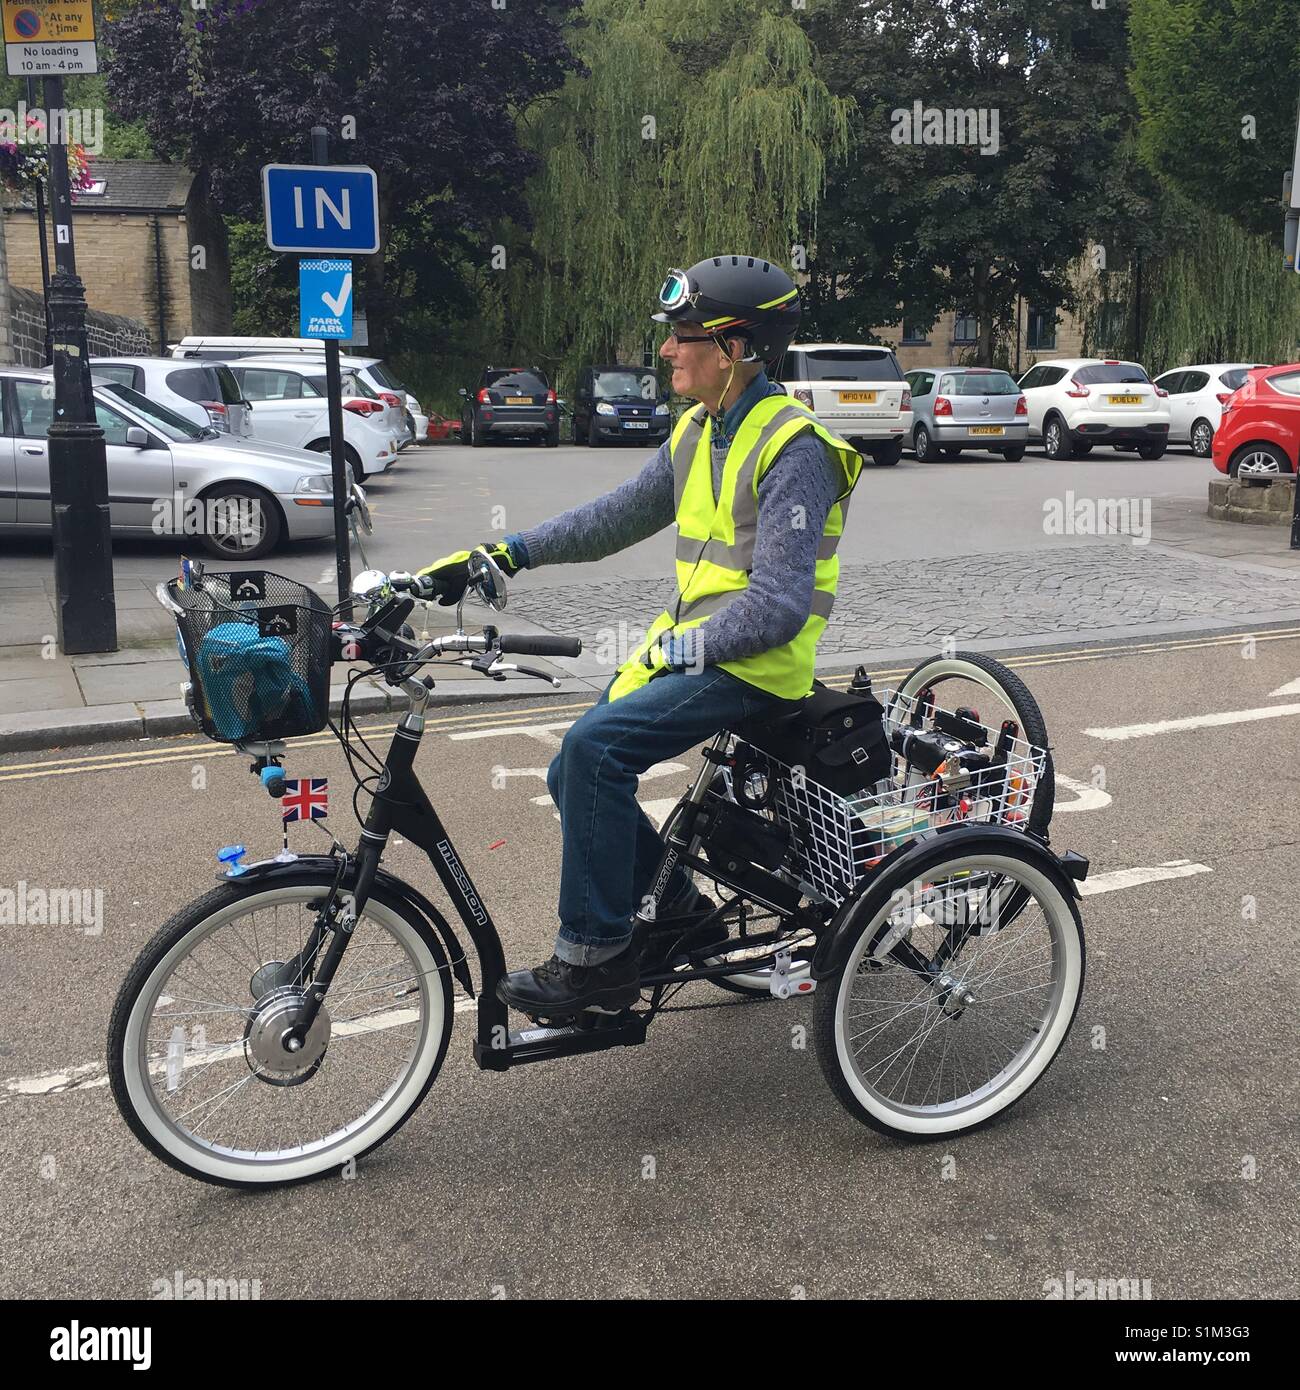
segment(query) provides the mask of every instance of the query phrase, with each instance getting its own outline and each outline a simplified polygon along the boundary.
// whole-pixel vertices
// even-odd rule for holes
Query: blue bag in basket
[[[280,637],[262,637],[253,624],[229,621],[213,628],[200,639],[195,660],[204,698],[220,738],[230,741],[263,738],[268,727],[294,717],[306,727],[313,722],[313,702],[308,684],[292,670],[290,645]]]

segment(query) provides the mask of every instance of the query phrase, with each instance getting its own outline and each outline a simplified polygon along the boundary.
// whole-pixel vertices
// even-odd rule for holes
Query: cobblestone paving
[[[914,561],[844,565],[831,623],[818,648],[823,656],[869,648],[889,649],[937,643],[950,635],[961,641],[1008,639],[1045,642],[1081,631],[1241,619],[1300,608],[1300,575],[1258,572],[1124,542],[931,560],[922,567]],[[579,632],[589,649],[617,633],[620,622],[644,627],[673,597],[672,583],[637,580],[529,589],[522,581],[512,595],[518,613],[556,632]]]

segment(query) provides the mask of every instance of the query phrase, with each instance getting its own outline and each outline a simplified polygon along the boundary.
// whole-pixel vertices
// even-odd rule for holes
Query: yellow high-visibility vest
[[[864,463],[860,454],[827,429],[809,409],[781,393],[759,399],[742,421],[726,455],[718,498],[714,496],[711,460],[711,420],[703,404],[684,415],[674,428],[670,446],[674,475],[677,532],[676,567],[678,598],[674,611],[661,613],[649,629],[645,640],[620,668],[608,695],[611,701],[645,684],[662,664],[657,641],[666,630],[678,632],[704,624],[747,590],[757,534],[759,484],[784,447],[800,433],[811,429],[823,442],[842,473],[842,492],[828,513],[817,555],[812,610],[793,640],[752,656],[718,663],[723,670],[776,696],[799,700],[812,688],[816,644],[828,622],[837,588],[839,562],[836,552],[843,529],[850,495]],[[646,666],[647,652],[655,666]]]

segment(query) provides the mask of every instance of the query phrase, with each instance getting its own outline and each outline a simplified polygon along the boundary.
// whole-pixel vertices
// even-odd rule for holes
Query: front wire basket
[[[177,620],[180,651],[190,671],[194,713],[205,736],[224,742],[270,742],[317,732],[328,723],[332,610],[318,595],[301,583],[267,571],[204,572],[197,581],[171,580],[164,586],[167,604]]]
[[[770,816],[791,829],[799,852],[798,870],[805,886],[838,906],[861,879],[869,875],[884,857],[905,843],[935,834],[941,827],[954,824],[999,824],[1026,830],[1035,792],[1046,765],[1047,752],[1017,737],[999,740],[1006,757],[999,753],[991,767],[975,770],[945,763],[928,779],[895,751],[893,775],[851,796],[841,796],[809,778],[803,768],[795,769],[764,753],[770,776]],[[896,730],[930,732],[934,727],[932,709],[923,710],[918,721],[915,701],[894,691],[881,691],[886,730],[892,738]]]

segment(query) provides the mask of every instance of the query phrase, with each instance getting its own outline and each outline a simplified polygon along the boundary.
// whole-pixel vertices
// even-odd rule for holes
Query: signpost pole
[[[116,651],[117,643],[106,455],[103,431],[96,421],[88,353],[84,288],[76,273],[72,221],[71,194],[66,144],[52,140],[48,144],[51,202],[55,234],[55,273],[50,284],[49,311],[53,353],[53,419],[48,432],[48,455],[56,595],[57,642],[64,654]],[[49,115],[64,110],[63,78],[45,77],[45,105]]]
[[[45,324],[44,352],[46,364],[52,360],[52,337],[50,315],[50,273],[46,226],[46,212],[44,192],[41,182],[36,180],[34,190],[35,204],[42,277]],[[33,108],[37,106],[36,80],[29,76],[25,81],[28,107]]]
[[[324,341],[329,426],[338,595],[339,604],[347,605],[346,614],[351,614],[351,571],[348,525],[346,508],[349,496],[343,434],[340,355],[338,339],[328,338]],[[328,133],[324,127],[316,126],[311,129],[312,162],[319,165],[328,165]]]

